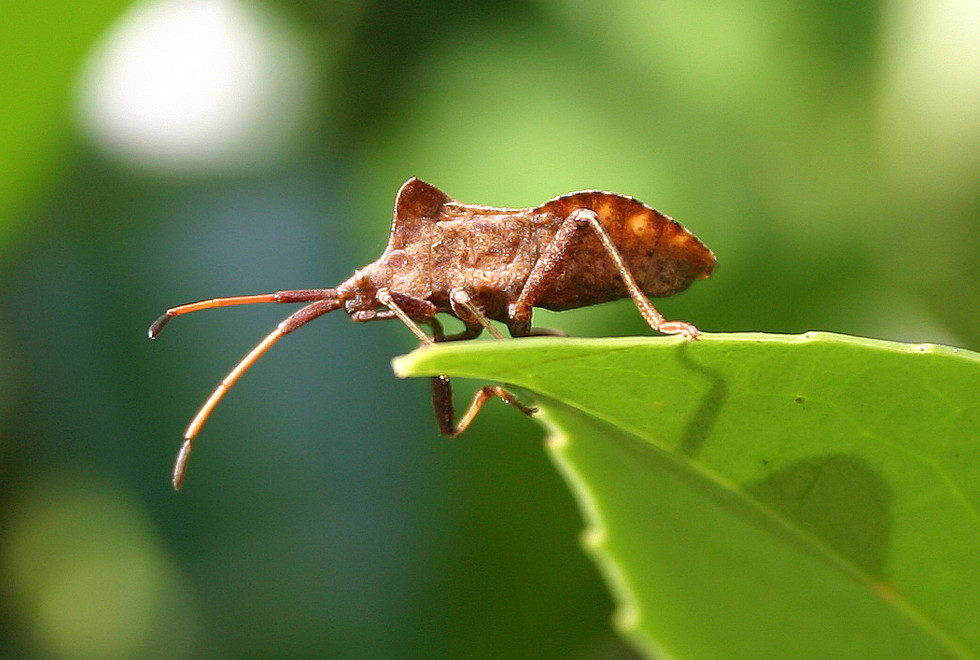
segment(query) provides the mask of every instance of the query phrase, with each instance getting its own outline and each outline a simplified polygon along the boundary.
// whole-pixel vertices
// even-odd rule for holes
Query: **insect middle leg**
[[[697,338],[699,332],[694,325],[681,321],[668,321],[657,311],[636,282],[615,245],[602,225],[595,211],[580,207],[567,217],[532,269],[518,298],[508,309],[509,323],[512,334],[528,334],[530,330],[531,311],[535,302],[575,256],[576,248],[589,228],[595,232],[609,258],[614,262],[617,271],[641,315],[652,329],[665,334],[682,334],[691,339]]]
[[[456,417],[450,376],[443,374],[430,378],[434,412],[439,430],[442,435],[453,438],[457,437],[468,428],[486,402],[495,396],[529,416],[537,410],[523,405],[514,394],[499,386],[484,386],[476,392],[469,406],[460,419],[456,422]],[[459,335],[447,338],[443,335],[441,325],[433,315],[420,320],[433,328],[433,338],[429,338],[404,309],[396,302],[392,293],[385,289],[378,291],[377,298],[425,344],[473,338],[479,334],[479,330],[484,327],[493,328],[490,323],[464,292],[454,292],[453,301],[462,306],[479,324],[474,324],[464,321],[468,327]],[[412,302],[401,300],[418,309],[425,309],[424,301]],[[495,336],[502,338],[499,332],[495,332]]]

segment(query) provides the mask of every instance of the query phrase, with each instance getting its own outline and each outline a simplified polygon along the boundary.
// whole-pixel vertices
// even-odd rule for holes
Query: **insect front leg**
[[[397,317],[425,345],[430,345],[436,340],[426,335],[412,318],[412,316],[424,319],[426,323],[431,325],[429,319],[434,320],[437,309],[432,303],[403,294],[393,292],[386,288],[380,288],[376,294],[377,301],[386,306],[393,317]],[[379,313],[370,317],[379,319],[386,318],[393,318]],[[437,336],[441,336],[441,326],[432,325],[434,329],[438,328]],[[355,320],[361,320],[354,316]],[[407,312],[407,308],[411,313]]]

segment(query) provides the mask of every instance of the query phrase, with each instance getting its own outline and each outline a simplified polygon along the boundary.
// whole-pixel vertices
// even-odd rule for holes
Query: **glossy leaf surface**
[[[819,333],[801,335],[711,334],[692,344],[677,338],[549,339],[449,344],[417,351],[394,362],[398,374],[417,376],[439,373],[504,382],[532,391],[549,434],[547,448],[575,494],[588,525],[584,540],[620,604],[616,622],[641,650],[679,658],[752,657],[974,657],[980,655],[980,387],[980,357],[968,351],[930,345],[916,346]]]

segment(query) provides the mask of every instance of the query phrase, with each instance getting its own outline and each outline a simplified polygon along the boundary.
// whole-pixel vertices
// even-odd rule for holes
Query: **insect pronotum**
[[[490,321],[502,322],[514,337],[553,332],[531,328],[532,307],[563,310],[631,297],[643,318],[656,331],[697,339],[698,329],[688,322],[665,320],[647,298],[669,296],[687,288],[694,280],[709,276],[717,262],[713,253],[678,222],[633,198],[608,192],[586,191],[565,194],[534,208],[513,209],[467,204],[453,200],[437,188],[414,177],[403,184],[397,194],[388,246],[378,260],[360,269],[336,288],[280,291],[272,293],[211,299],[171,308],[151,325],[147,334],[154,339],[171,318],[195,311],[224,306],[263,303],[307,303],[290,315],[244,357],[221,382],[189,424],[173,471],[173,486],[181,488],[193,442],[210,413],[236,381],[276,341],[319,316],[342,307],[354,322],[398,318],[425,346],[436,342],[476,338],[484,329],[499,339],[504,337]],[[466,430],[486,401],[495,396],[528,415],[535,412],[502,387],[488,386],[479,389],[463,416],[456,422],[449,376],[431,378],[433,403],[440,433],[454,438]],[[461,320],[465,329],[457,335],[445,336],[436,314],[445,312]],[[421,324],[431,328],[431,336],[422,331]]]

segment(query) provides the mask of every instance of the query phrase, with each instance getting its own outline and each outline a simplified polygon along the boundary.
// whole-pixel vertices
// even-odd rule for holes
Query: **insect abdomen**
[[[578,208],[588,208],[595,212],[642,290],[650,297],[665,297],[686,289],[694,280],[709,276],[716,263],[714,254],[689,231],[673,219],[631,197],[608,193],[586,191],[561,196],[533,210],[540,213],[549,213],[565,218]],[[576,251],[576,255],[537,302],[537,306],[555,310],[569,309],[628,297],[628,293],[612,261],[594,233],[586,233]]]

